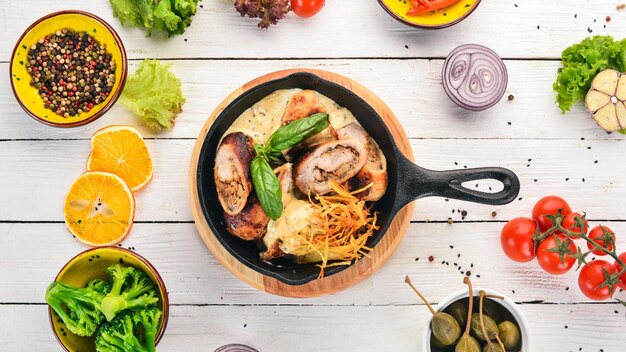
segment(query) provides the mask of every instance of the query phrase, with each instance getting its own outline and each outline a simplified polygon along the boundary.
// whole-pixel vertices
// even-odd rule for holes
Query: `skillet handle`
[[[431,196],[437,196],[490,205],[502,205],[510,203],[517,198],[520,190],[520,182],[515,173],[508,169],[497,167],[489,167],[440,171],[436,171],[423,168],[414,164],[403,156],[398,159],[398,194],[397,209],[416,199]],[[467,181],[487,180],[485,179],[494,179],[503,183],[503,190],[495,193],[483,192],[461,186]]]

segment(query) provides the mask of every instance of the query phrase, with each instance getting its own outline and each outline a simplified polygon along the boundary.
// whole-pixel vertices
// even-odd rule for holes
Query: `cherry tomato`
[[[568,241],[567,249],[574,253],[578,251],[573,241],[567,240],[565,236],[555,234],[544,239],[539,245],[537,249],[537,260],[540,266],[547,272],[554,275],[560,275],[569,271],[575,263],[575,258],[567,254],[566,253],[562,261],[559,253],[549,251],[549,250],[557,247],[557,243],[555,238],[558,238],[560,243],[564,241]]]
[[[554,225],[551,220],[543,215],[556,215],[559,210],[561,210],[561,216],[567,216],[572,212],[570,207],[567,202],[563,199],[557,196],[546,196],[538,201],[535,205],[532,212],[532,218],[537,221],[540,229],[543,233]]]
[[[307,18],[315,15],[322,9],[325,4],[325,0],[291,0],[291,6],[295,14],[301,17]]]
[[[562,223],[562,227],[570,231],[575,233],[580,234],[580,227],[576,225],[576,217],[578,217],[582,218],[582,215],[579,213],[570,213],[563,219]],[[589,228],[588,223],[586,219],[584,219],[584,234],[587,234]],[[570,236],[573,238],[579,238],[579,236]]]
[[[608,299],[611,296],[609,287],[599,287],[606,280],[602,269],[606,270],[611,275],[616,268],[608,262],[603,260],[595,260],[586,265],[584,265],[580,271],[578,282],[581,292],[590,299],[599,301]]]
[[[603,229],[614,236],[614,232],[609,228],[605,226],[595,226],[589,233],[588,237],[596,242],[600,246],[607,249],[607,250],[612,251],[613,249],[613,244],[611,243],[606,244],[604,240],[596,238],[603,237],[604,233]],[[597,250],[593,250],[593,254],[601,256],[608,255],[600,249],[595,249]],[[590,250],[594,249],[596,247],[591,243],[587,241],[587,245]]]
[[[533,237],[537,229],[537,223],[529,218],[519,217],[513,219],[506,223],[501,232],[501,245],[504,252],[511,260],[518,262],[528,262],[535,258],[535,251]]]
[[[618,285],[619,287],[626,290],[626,273],[620,277],[621,284],[620,282]],[[616,261],[614,264],[616,273],[617,272],[621,272],[623,269],[620,264]],[[626,262],[626,252],[620,254],[619,257],[625,264]]]

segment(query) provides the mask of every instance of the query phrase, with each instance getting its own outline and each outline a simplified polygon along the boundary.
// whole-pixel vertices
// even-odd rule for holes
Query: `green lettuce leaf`
[[[118,101],[129,111],[141,118],[145,125],[157,131],[174,126],[176,115],[182,111],[182,106],[186,100],[182,93],[180,80],[170,71],[170,64],[166,65],[162,65],[158,60],[144,60],[134,74],[130,75],[127,79],[124,89]]]
[[[182,34],[191,23],[192,17],[196,11],[196,5],[201,0],[110,0],[114,14],[120,21],[124,25],[128,24],[132,26],[145,28],[147,31],[147,36],[151,36],[153,30],[167,32],[169,36],[176,34]]]
[[[607,68],[611,68],[622,72],[626,71],[626,39],[620,41],[616,41],[610,36],[595,36],[584,39],[581,43],[575,44],[565,49],[562,54],[562,61],[563,67],[559,69],[557,79],[553,85],[553,89],[557,94],[556,100],[560,108],[563,113],[570,110],[573,105],[578,101],[584,102],[585,97],[591,85],[593,79],[597,73]]]

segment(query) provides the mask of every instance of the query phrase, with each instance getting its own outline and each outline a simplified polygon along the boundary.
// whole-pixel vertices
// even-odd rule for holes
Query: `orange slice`
[[[153,169],[151,158],[144,140],[140,133],[134,127],[128,126],[118,126],[114,125],[99,130],[94,133],[91,140],[92,150],[87,163],[87,171],[101,171],[115,174],[122,178],[133,192],[137,191],[149,183],[152,177]]]
[[[114,245],[122,241],[129,232],[132,226],[135,212],[135,203],[133,195],[129,187],[119,176],[104,172],[85,172],[72,185],[65,198],[64,211],[65,222],[70,232],[83,243],[92,246]]]

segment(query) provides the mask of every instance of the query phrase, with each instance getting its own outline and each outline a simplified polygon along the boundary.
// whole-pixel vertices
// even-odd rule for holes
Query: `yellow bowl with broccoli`
[[[108,322],[107,318],[111,318],[114,322],[113,314],[120,321],[128,317],[135,323],[141,319],[133,320],[138,314],[134,313],[143,311],[148,313],[156,307],[162,313],[159,325],[154,338],[154,345],[158,343],[163,335],[167,325],[169,312],[169,304],[166,287],[158,272],[150,262],[141,256],[129,250],[119,247],[112,246],[93,248],[85,251],[72,258],[60,271],[46,293],[46,300],[49,304],[49,317],[52,329],[58,341],[64,349],[69,352],[79,351],[84,352],[96,351],[95,341],[98,330],[90,336],[80,336],[74,333],[70,329],[87,333],[92,330],[95,323],[93,316],[88,314],[82,320],[78,321],[67,304],[68,300],[74,298],[81,303],[87,313],[93,313],[91,297],[103,297],[93,291],[101,292],[106,298],[101,301],[100,310],[104,312],[99,318],[98,329],[102,329]],[[145,287],[145,276],[150,280],[155,293],[152,299],[147,288],[136,302],[150,303],[151,308],[124,309],[129,301],[122,298],[124,293],[134,289]],[[68,324],[64,323],[63,319],[51,306],[63,307],[67,315],[66,319],[74,319]],[[117,294],[116,283],[124,282],[119,295]],[[107,271],[112,265],[116,268],[113,272],[115,277],[111,277]],[[78,293],[70,287],[87,289]]]

